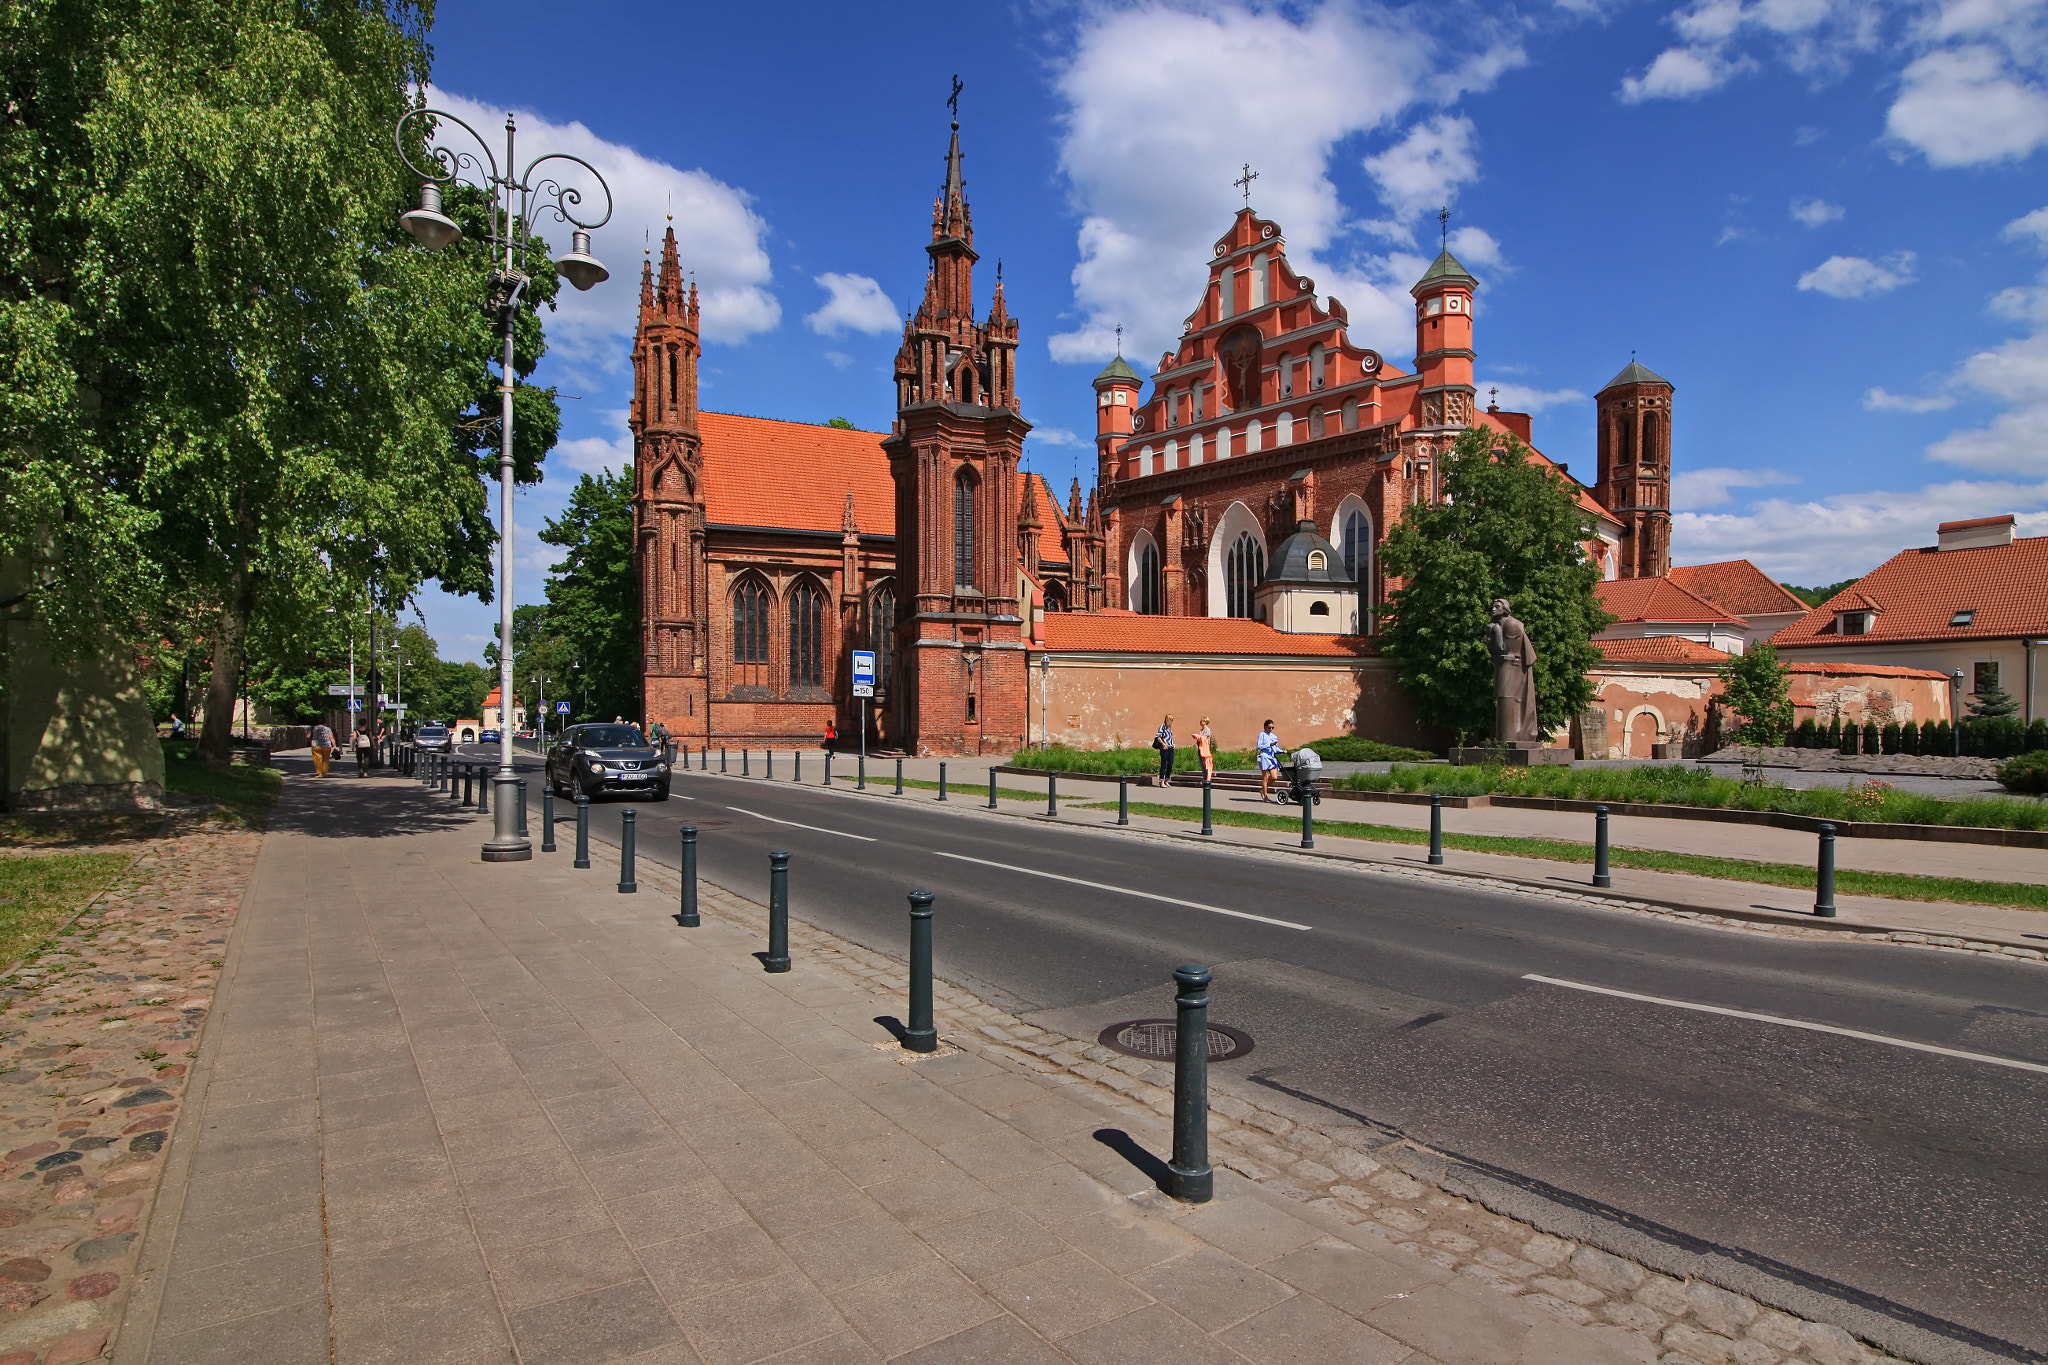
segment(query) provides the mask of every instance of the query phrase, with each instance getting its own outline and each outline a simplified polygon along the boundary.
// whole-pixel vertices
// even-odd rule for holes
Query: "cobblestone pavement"
[[[761,908],[707,886],[702,928],[677,928],[672,875],[644,863],[638,895],[618,895],[611,866],[575,872],[566,851],[524,864],[480,864],[481,825],[395,778],[344,785],[290,784],[255,872],[193,1084],[201,1124],[180,1129],[175,1155],[190,1163],[149,1229],[140,1271],[151,1283],[123,1324],[116,1361],[578,1365],[785,1362],[1375,1362],[1596,1365],[1659,1359],[1689,1365],[1881,1360],[1844,1332],[1536,1230],[1411,1173],[1412,1161],[1359,1128],[1321,1128],[1224,1096],[1214,1116],[1219,1198],[1191,1208],[1162,1197],[1145,1170],[1165,1148],[1163,1071],[1021,1023],[954,987],[940,987],[945,1053],[913,1062],[878,1021],[902,1011],[902,964],[795,924],[791,973],[760,972]]]
[[[131,1294],[141,1229],[158,1194],[166,1141],[177,1118],[230,931],[262,836],[240,828],[201,825],[189,833],[144,844],[134,864],[49,943],[0,979],[0,1125],[9,1145],[0,1166],[0,1365],[70,1365],[100,1358]]]

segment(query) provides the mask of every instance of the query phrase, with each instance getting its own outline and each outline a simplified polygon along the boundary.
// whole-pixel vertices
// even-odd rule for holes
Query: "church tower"
[[[639,316],[632,356],[635,383],[628,418],[633,439],[635,556],[641,590],[641,637],[647,719],[664,722],[681,743],[708,739],[708,595],[705,570],[701,440],[697,418],[699,303],[694,283],[685,291],[672,227],[665,234],[658,276],[651,262],[644,265]]]
[[[1115,482],[1120,462],[1115,455],[1116,448],[1134,433],[1133,417],[1139,404],[1143,381],[1119,353],[1092,381],[1098,396],[1098,484],[1105,486]]]
[[[999,277],[986,322],[974,319],[973,276],[976,254],[956,120],[932,221],[927,292],[905,329],[895,368],[899,411],[883,448],[888,456],[896,500],[898,604],[896,688],[897,732],[913,753],[998,753],[1016,748],[1025,738],[1026,679],[1018,552],[1021,447],[1030,426],[1020,415],[1014,382],[1018,325],[1008,314]]]
[[[1474,423],[1475,397],[1472,307],[1477,282],[1446,248],[1411,290],[1417,306],[1416,363],[1421,379],[1421,428],[1463,428]]]
[[[1673,384],[1633,361],[1597,394],[1597,477],[1592,495],[1623,525],[1617,576],[1623,579],[1666,576],[1670,569],[1670,445]]]

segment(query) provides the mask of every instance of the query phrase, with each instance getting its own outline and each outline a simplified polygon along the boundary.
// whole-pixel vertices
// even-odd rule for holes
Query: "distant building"
[[[1601,606],[1617,619],[1594,637],[1596,642],[1666,638],[1690,641],[1729,655],[1744,652],[1750,624],[1741,616],[1705,600],[1679,585],[1673,577],[1649,577],[1601,582],[1595,590]]]
[[[481,709],[481,730],[502,729],[502,706],[500,689],[494,686],[486,696]],[[511,728],[516,732],[526,729],[526,708],[515,701],[512,711],[513,718]]]
[[[1941,523],[1935,545],[1902,551],[1783,631],[1775,641],[1782,659],[1891,665],[1960,676],[1965,703],[1996,686],[2018,698],[2026,721],[2046,715],[2038,654],[2048,642],[2048,537],[2018,538],[2013,515]]]
[[[1745,559],[1670,568],[1670,581],[1706,602],[1742,618],[1746,624],[1745,645],[1770,640],[1803,617],[1810,608],[1806,603]]]

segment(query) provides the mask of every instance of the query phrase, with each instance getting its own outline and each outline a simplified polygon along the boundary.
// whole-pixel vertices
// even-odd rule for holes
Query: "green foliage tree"
[[[1921,729],[1916,721],[1908,721],[1901,727],[1900,740],[1900,752],[1911,755],[1918,755],[1921,751]]]
[[[1785,583],[1780,585],[1811,607],[1818,607],[1837,594],[1860,581],[1860,577],[1853,577],[1824,587],[1805,588]]]
[[[1973,719],[2017,716],[2020,710],[2019,701],[2001,687],[1998,682],[1992,681],[1989,686],[1976,692],[1973,699],[1969,704],[1969,716]]]
[[[1537,654],[1538,720],[1546,733],[1561,729],[1594,698],[1588,671],[1601,661],[1590,637],[1612,621],[1594,595],[1600,572],[1582,551],[1589,527],[1566,482],[1554,471],[1533,462],[1521,442],[1485,428],[1472,428],[1442,458],[1444,501],[1407,509],[1384,545],[1386,571],[1405,581],[1390,597],[1384,644],[1424,722],[1461,736],[1491,736],[1493,724],[1492,667],[1485,641],[1491,601],[1505,597],[1527,629]]]
[[[834,417],[825,424],[833,428],[849,430],[857,429],[853,422],[843,417]]]
[[[15,0],[0,9],[0,70],[7,82],[8,116],[0,121],[0,557],[24,568],[15,606],[80,641],[107,622],[107,604],[174,600],[203,617],[208,754],[223,759],[242,668],[281,679],[313,652],[301,643],[265,661],[266,644],[314,634],[327,606],[372,598],[389,607],[430,576],[455,590],[489,594],[488,452],[497,444],[491,324],[478,310],[486,270],[479,195],[449,197],[473,239],[436,256],[415,248],[394,225],[416,190],[391,147],[391,126],[429,76],[424,0],[331,0],[314,6],[231,0],[198,9],[168,0]],[[520,466],[530,480],[555,429],[551,390],[520,391]],[[518,320],[520,372],[539,358],[538,314]],[[549,304],[556,280],[544,260],[535,263],[529,310]],[[132,640],[152,638],[146,623],[115,621]]]
[[[639,584],[633,561],[632,478],[630,471],[581,476],[562,514],[544,527],[540,539],[566,552],[554,568],[546,592],[545,643],[536,661],[549,660],[574,681],[559,694],[574,701],[578,718],[623,716],[634,720],[642,715]]]
[[[1774,746],[1785,744],[1794,722],[1795,708],[1790,696],[1790,669],[1779,662],[1773,644],[1763,640],[1724,661],[1718,672],[1723,685],[1722,702],[1741,722],[1725,736],[1727,742],[1739,745]]]

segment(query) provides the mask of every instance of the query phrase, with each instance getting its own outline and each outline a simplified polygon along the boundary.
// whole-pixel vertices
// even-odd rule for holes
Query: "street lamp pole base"
[[[533,852],[531,841],[520,833],[517,808],[518,789],[523,781],[509,769],[502,769],[492,776],[493,794],[493,838],[482,846],[481,857],[483,862],[511,862],[532,860]]]

